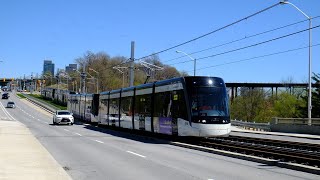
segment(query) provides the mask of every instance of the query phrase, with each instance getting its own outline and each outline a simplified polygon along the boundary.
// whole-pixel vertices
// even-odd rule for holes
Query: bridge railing
[[[231,124],[234,126],[236,126],[246,129],[248,129],[260,131],[270,131],[270,123],[260,123],[250,122],[238,120],[231,120]]]
[[[308,118],[284,118],[274,117],[271,124],[282,124],[299,125],[308,125]],[[320,118],[311,118],[311,124],[309,125],[313,126],[311,125],[319,126],[320,124]]]

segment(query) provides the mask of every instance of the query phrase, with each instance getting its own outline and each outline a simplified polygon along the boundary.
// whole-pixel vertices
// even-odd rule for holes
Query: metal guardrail
[[[52,105],[51,105],[44,101],[37,98],[36,98],[24,93],[22,93],[28,100],[47,110],[51,112],[55,112],[55,111],[60,109],[56,107]]]
[[[231,125],[241,127],[245,129],[248,129],[260,131],[271,131],[270,127],[270,123],[261,123],[249,122],[237,120],[231,120]]]
[[[272,120],[272,124],[282,124],[299,125],[308,125],[308,118],[282,118],[274,117]],[[311,118],[311,124],[309,125],[315,125],[319,126],[320,124],[320,118]]]

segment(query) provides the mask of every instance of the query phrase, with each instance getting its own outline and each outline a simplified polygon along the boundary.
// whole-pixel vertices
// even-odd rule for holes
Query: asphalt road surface
[[[244,180],[282,179],[283,180],[306,179],[320,179],[320,176],[257,163],[188,149],[169,145],[164,142],[141,137],[134,136],[127,133],[110,130],[81,123],[77,123],[72,126],[66,125],[52,125],[52,115],[49,113],[35,106],[24,99],[19,99],[12,93],[10,99],[15,102],[17,107],[15,109],[3,108],[0,111],[0,118],[9,118],[10,116],[26,125],[40,142],[51,154],[69,174],[74,179],[113,179],[137,179],[141,180],[160,179],[170,179],[181,180],[192,179],[215,180],[223,180],[227,179]],[[8,100],[1,100],[2,105],[5,106]],[[5,114],[6,111],[11,115]]]

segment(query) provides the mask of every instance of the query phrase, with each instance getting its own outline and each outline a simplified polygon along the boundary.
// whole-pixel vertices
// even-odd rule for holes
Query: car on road
[[[72,113],[66,110],[59,110],[55,111],[55,112],[53,116],[53,122],[54,126],[56,124],[66,124],[73,125],[74,123],[74,118]]]
[[[10,101],[7,103],[7,108],[15,108],[16,107],[14,102]]]
[[[7,93],[3,93],[2,95],[2,99],[8,99],[9,98],[9,94]]]

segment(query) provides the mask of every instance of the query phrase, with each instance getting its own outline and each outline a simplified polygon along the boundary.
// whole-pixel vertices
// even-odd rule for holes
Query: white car
[[[11,101],[10,100],[7,104],[7,108],[15,108],[15,103]]]
[[[73,114],[66,110],[58,110],[54,113],[53,118],[53,124],[66,124],[73,125],[74,123],[74,119]]]

